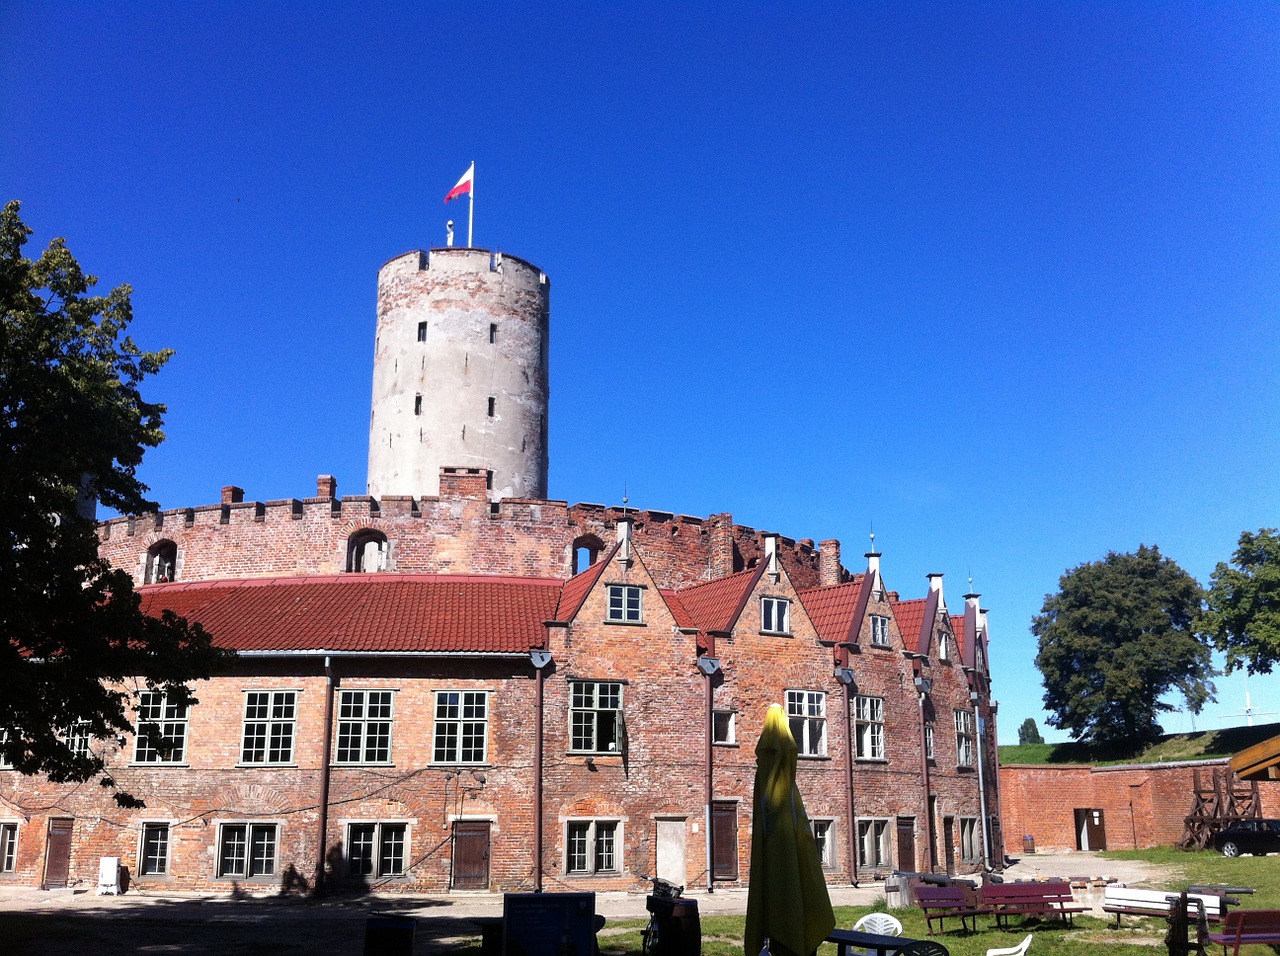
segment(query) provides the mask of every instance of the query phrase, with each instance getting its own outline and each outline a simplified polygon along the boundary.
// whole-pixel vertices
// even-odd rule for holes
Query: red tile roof
[[[750,592],[764,570],[763,560],[758,566],[729,576],[683,589],[678,592],[679,599],[695,626],[709,631],[726,632],[733,628]]]
[[[158,615],[164,608],[204,625],[219,646],[242,652],[294,652],[523,653],[546,644],[544,621],[554,618],[563,582],[551,579],[468,576],[378,574],[342,575],[161,584],[139,588],[144,613]]]
[[[927,599],[915,599],[904,601],[896,601],[891,603],[903,640],[905,651],[917,652],[919,648],[920,636],[923,628]]]
[[[697,629],[697,624],[683,604],[678,593],[670,589],[660,589],[659,591],[675,620],[677,627],[688,629]]]
[[[821,640],[836,643],[849,641],[856,642],[859,635],[853,629],[861,623],[857,620],[866,575],[859,574],[847,583],[804,589],[797,593]]]
[[[964,615],[950,615],[950,621],[957,648],[957,657],[962,660],[967,660],[964,656],[964,651],[966,647],[966,641],[965,620]]]
[[[565,582],[554,619],[568,623],[575,618],[583,602],[621,546],[619,542],[587,569]]]

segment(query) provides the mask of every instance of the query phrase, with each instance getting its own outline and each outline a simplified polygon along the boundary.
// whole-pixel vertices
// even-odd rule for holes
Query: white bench
[[[1116,914],[1117,927],[1122,915],[1158,916],[1167,918],[1180,895],[1179,891],[1137,889],[1109,884],[1104,890],[1103,911]],[[1206,919],[1212,922],[1221,922],[1224,907],[1223,897],[1212,894],[1188,893],[1188,900],[1198,900]]]

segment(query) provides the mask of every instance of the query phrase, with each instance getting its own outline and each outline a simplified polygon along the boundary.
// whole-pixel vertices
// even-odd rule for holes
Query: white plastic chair
[[[1006,948],[992,948],[987,950],[986,956],[1025,956],[1034,935],[1030,934],[1024,938],[1022,942],[1015,946]]]
[[[897,918],[887,913],[877,912],[865,915],[856,922],[853,930],[889,936],[902,936],[903,926]]]

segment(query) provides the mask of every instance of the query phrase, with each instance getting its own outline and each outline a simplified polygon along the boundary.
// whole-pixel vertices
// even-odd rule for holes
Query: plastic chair
[[[886,913],[877,912],[865,915],[854,924],[853,930],[889,936],[902,936],[903,926],[896,917]]]
[[[992,948],[987,950],[986,956],[1025,956],[1033,938],[1033,934],[1028,934],[1018,945],[1006,948]]]

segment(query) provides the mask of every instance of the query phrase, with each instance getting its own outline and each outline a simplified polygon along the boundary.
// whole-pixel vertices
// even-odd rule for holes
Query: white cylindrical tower
[[[368,470],[369,495],[438,495],[440,467],[484,468],[493,471],[491,498],[518,497],[546,498],[548,466],[547,439],[549,320],[549,280],[538,268],[518,258],[475,248],[448,248],[411,252],[390,260],[380,269]]]

